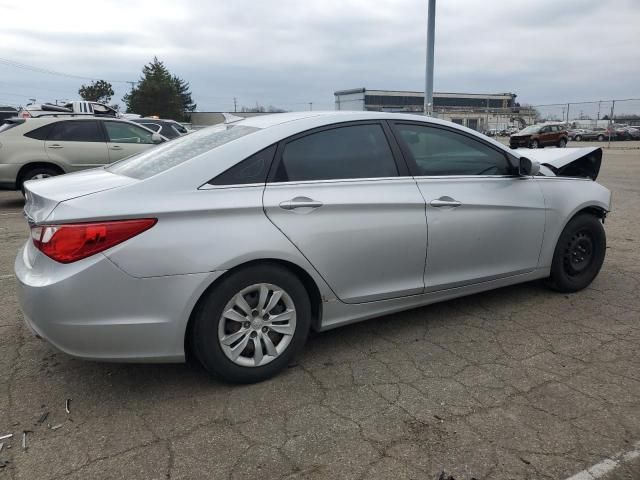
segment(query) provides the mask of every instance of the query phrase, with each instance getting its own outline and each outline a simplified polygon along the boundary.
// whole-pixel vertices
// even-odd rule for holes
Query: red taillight
[[[26,119],[27,118],[32,118],[32,115],[27,111],[25,110],[21,112],[21,117]]]
[[[158,221],[154,218],[75,224],[45,225],[32,227],[31,234],[34,245],[46,255],[56,261],[63,263],[71,263],[103,251],[127,240],[149,229]]]

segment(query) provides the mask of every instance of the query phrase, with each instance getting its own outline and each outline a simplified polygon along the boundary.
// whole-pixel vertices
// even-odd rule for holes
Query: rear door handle
[[[55,149],[62,149],[63,147],[62,145],[56,144],[51,144],[53,145],[48,145],[48,148]]]
[[[462,205],[462,203],[450,197],[446,196],[440,197],[440,198],[432,200],[429,204],[433,207],[458,207]]]
[[[121,146],[115,145],[110,147],[111,150],[122,150],[123,148]]]
[[[318,208],[324,205],[322,202],[313,200],[307,197],[297,197],[293,199],[279,203],[280,208],[287,210],[293,210],[299,208]]]

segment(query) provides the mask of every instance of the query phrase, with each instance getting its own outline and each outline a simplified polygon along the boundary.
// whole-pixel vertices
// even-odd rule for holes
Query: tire
[[[231,383],[254,383],[268,379],[286,367],[294,356],[304,346],[311,324],[311,307],[308,293],[298,278],[288,270],[278,265],[262,265],[242,269],[232,273],[217,286],[206,293],[195,314],[191,341],[196,355],[206,370],[218,378]],[[281,292],[281,296],[268,311],[275,292]],[[283,315],[285,319],[271,323],[276,315]],[[265,308],[260,308],[260,300]],[[232,310],[230,314],[223,314]]]
[[[558,143],[558,148],[565,148],[567,143],[567,140],[565,138],[561,138]]]
[[[580,142],[582,139],[583,138],[579,135],[576,135],[574,138],[575,141]]]
[[[26,170],[20,177],[18,186],[24,195],[24,188],[23,186],[26,181],[56,176],[61,174],[61,172],[53,168],[49,167],[36,167]]]
[[[536,149],[540,147],[540,144],[538,140],[534,140],[530,142],[530,147],[528,148]]]
[[[584,213],[576,216],[567,224],[560,236],[555,249],[548,284],[553,290],[566,293],[575,292],[587,288],[598,274],[604,261],[606,249],[606,236],[601,220],[590,214]]]
[[[597,136],[597,140],[601,142],[605,140],[605,136],[601,134],[600,134]]]

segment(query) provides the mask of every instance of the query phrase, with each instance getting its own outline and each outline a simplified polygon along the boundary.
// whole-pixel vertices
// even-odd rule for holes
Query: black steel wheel
[[[571,220],[564,229],[557,243],[552,263],[549,284],[552,289],[562,292],[574,292],[585,288],[593,281],[599,272],[604,261],[606,249],[606,237],[601,220],[591,214],[584,213],[578,215]]]

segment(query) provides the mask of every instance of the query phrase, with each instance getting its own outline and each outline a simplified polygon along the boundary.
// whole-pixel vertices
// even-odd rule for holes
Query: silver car
[[[592,148],[516,152],[474,131],[448,122],[411,115],[364,112],[306,112],[262,116],[208,128],[99,169],[26,183],[26,212],[32,236],[18,254],[15,265],[20,301],[28,326],[58,349],[76,357],[98,360],[175,362],[193,353],[209,371],[232,383],[263,381],[283,368],[303,345],[310,329],[319,331],[415,307],[544,277],[556,291],[571,292],[585,288],[597,275],[604,260],[606,243],[603,221],[610,208],[610,191],[595,182],[603,151]]]

